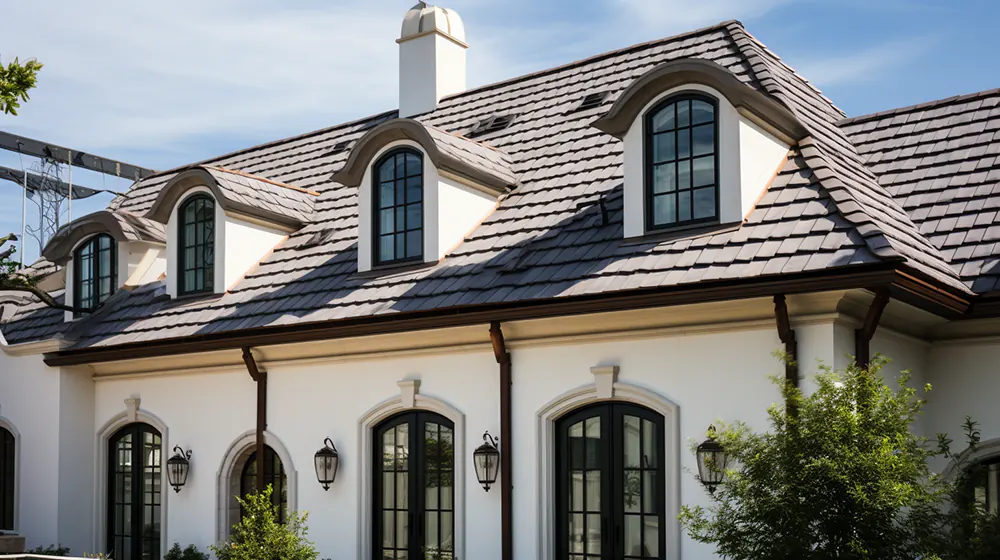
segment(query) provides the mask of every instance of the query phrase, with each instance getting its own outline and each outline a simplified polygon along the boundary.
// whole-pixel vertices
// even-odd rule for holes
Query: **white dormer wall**
[[[359,272],[367,272],[373,269],[373,208],[372,185],[374,164],[386,153],[403,145],[423,154],[423,225],[423,262],[437,262],[462,242],[496,207],[497,201],[496,197],[461,181],[447,173],[440,172],[426,154],[420,145],[415,142],[402,140],[391,143],[384,147],[369,161],[361,183],[358,202],[359,213],[358,266]]]
[[[645,138],[644,123],[647,112],[668,97],[684,92],[695,91],[712,96],[718,101],[719,185],[719,222],[723,224],[741,222],[748,216],[776,173],[784,162],[790,146],[763,129],[738,111],[726,97],[713,88],[699,84],[689,84],[670,89],[659,95],[645,106],[631,125],[624,139],[624,233],[626,238],[645,236]]]
[[[130,288],[154,281],[166,270],[166,260],[163,245],[145,242],[123,242],[119,241],[116,248],[117,252],[117,289],[124,287]],[[76,244],[70,253],[70,257],[65,267],[66,289],[64,298],[66,303],[71,306],[75,304],[75,255],[80,246],[91,240],[93,236],[88,236]],[[64,314],[64,321],[72,321],[76,319],[73,312],[67,310]]]
[[[195,187],[185,192],[172,209],[167,225],[166,269],[167,293],[172,298],[178,297],[179,291],[177,270],[179,265],[178,212],[182,204],[190,197],[203,192],[215,200],[215,218],[214,293],[222,294],[232,287],[279,243],[285,239],[289,231],[279,229],[275,226],[262,224],[250,217],[226,212],[208,187]]]

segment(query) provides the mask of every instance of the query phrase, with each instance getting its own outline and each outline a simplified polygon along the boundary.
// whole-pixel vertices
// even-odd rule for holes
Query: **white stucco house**
[[[173,542],[204,547],[224,539],[241,511],[233,498],[263,480],[274,485],[283,511],[308,510],[312,538],[323,558],[505,560],[710,559],[715,551],[684,536],[675,517],[681,504],[708,504],[689,447],[719,418],[766,428],[766,408],[781,397],[768,376],[782,373],[805,386],[821,362],[838,368],[881,352],[934,388],[920,430],[956,433],[967,414],[980,421],[984,443],[976,462],[1000,461],[1000,285],[1000,90],[851,118],[734,21],[474,89],[465,87],[467,34],[456,12],[420,3],[406,14],[399,42],[399,109],[143,178],[106,209],[65,226],[43,252],[53,269],[45,288],[86,313],[68,313],[25,301],[0,326],[0,530],[25,536],[30,547],[62,542],[75,553],[112,551],[116,560],[158,559]],[[499,438],[500,474],[488,493],[478,481],[472,457],[486,433]],[[339,471],[327,489],[319,483],[312,461],[328,438],[338,452]],[[175,451],[191,452],[188,479],[176,492],[168,485],[165,464]],[[996,468],[980,482],[982,500],[997,508]],[[800,365],[786,369],[772,353],[791,351]]]

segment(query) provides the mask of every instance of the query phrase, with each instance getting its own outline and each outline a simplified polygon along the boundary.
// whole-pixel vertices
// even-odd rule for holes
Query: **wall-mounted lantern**
[[[167,472],[168,482],[173,488],[178,494],[181,488],[186,485],[190,467],[190,459],[193,453],[189,450],[185,452],[180,446],[174,446],[175,453],[167,462]]]
[[[488,492],[490,488],[496,481],[499,469],[499,451],[497,447],[497,441],[486,431],[483,436],[484,443],[477,448],[474,452],[474,463],[477,476],[479,482],[484,488]]]
[[[705,486],[712,495],[717,486],[723,482],[729,458],[722,446],[716,439],[716,430],[715,426],[710,426],[708,432],[708,438],[697,447],[696,452],[700,480]]]
[[[327,492],[335,480],[339,464],[339,454],[330,438],[324,440],[325,446],[317,452],[314,457],[315,470],[318,481]]]

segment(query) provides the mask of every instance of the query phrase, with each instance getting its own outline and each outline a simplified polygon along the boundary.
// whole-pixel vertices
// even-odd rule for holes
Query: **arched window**
[[[381,560],[429,558],[451,560],[455,551],[454,520],[454,425],[449,419],[431,412],[417,411],[399,414],[379,424],[374,431],[373,486],[373,556]]]
[[[421,153],[411,149],[398,149],[390,152],[379,159],[375,165],[373,175],[373,199],[374,265],[420,260],[423,254],[423,163]]]
[[[12,433],[0,425],[0,531],[14,531],[14,524],[15,504],[14,499],[15,489],[15,439]]]
[[[159,560],[161,552],[160,536],[161,528],[161,434],[153,427],[144,423],[132,423],[117,431],[109,441],[107,531],[106,552],[115,560]]]
[[[74,283],[73,287],[74,305],[81,308],[92,309],[104,302],[117,288],[117,244],[112,237],[106,234],[99,234],[88,239],[77,248],[74,254]]]
[[[214,291],[214,281],[215,201],[207,195],[195,195],[184,201],[178,212],[178,291],[181,295]]]
[[[556,537],[557,557],[578,560],[628,559],[661,559],[665,550],[665,491],[664,420],[662,416],[644,407],[617,402],[592,405],[573,412],[557,421],[556,484]]]
[[[976,464],[968,471],[969,481],[972,488],[972,498],[988,512],[996,514],[1000,512],[1000,457]]]
[[[647,113],[645,127],[645,218],[647,231],[717,221],[719,214],[718,179],[719,175],[717,102],[714,98],[699,94],[685,94],[668,98]]]
[[[288,498],[288,489],[287,476],[281,459],[271,447],[265,445],[264,454],[264,483],[272,486],[272,492],[271,499],[273,504],[278,507],[278,522],[283,524],[287,520]],[[252,451],[248,456],[242,468],[240,479],[240,497],[246,496],[256,490],[257,470],[256,451]],[[240,512],[241,518],[245,513],[241,508]]]

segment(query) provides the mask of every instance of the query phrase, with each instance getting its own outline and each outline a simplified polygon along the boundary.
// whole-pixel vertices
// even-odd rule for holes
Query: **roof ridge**
[[[694,30],[627,46],[588,57],[553,67],[502,80],[446,96],[442,100],[451,100],[460,98],[466,95],[475,94],[527,80],[577,67],[637,50],[647,49],[662,43],[667,43],[721,29],[725,29],[734,24],[743,25],[739,20],[731,19],[719,23]]]
[[[850,139],[837,125],[838,120],[830,119],[832,128],[842,134],[846,143],[857,159],[858,189],[870,189],[875,198],[884,198],[886,203],[898,211],[899,217],[907,222],[899,235],[893,235],[859,198],[854,186],[838,174],[820,173],[820,169],[830,171],[838,168],[828,152],[827,140],[823,138],[824,132],[809,124],[809,119],[802,119],[801,110],[795,107],[789,107],[810,134],[798,143],[806,163],[816,176],[819,184],[829,195],[840,215],[857,229],[871,252],[881,259],[903,259],[918,267],[927,267],[960,282],[957,272],[943,257],[940,252],[920,231],[909,215],[878,181],[878,177],[864,163]],[[823,96],[821,92],[787,65],[782,62],[779,57],[741,28],[730,29],[730,33],[743,33],[743,39],[734,39],[738,49],[751,65],[758,62],[766,73],[770,73],[769,63],[778,64],[807,86],[838,112],[844,113]],[[787,91],[778,79],[772,76],[761,81],[761,86],[787,106],[784,98],[795,99],[797,94]],[[927,254],[929,261],[915,259],[900,248],[909,244],[907,237],[918,239],[926,246],[917,249]],[[854,167],[848,156],[844,163],[849,170]],[[862,227],[870,233],[864,235]],[[825,123],[825,117],[818,117]],[[865,217],[859,219],[856,214]]]
[[[194,162],[159,171],[142,179],[138,182],[182,171],[195,166],[210,166],[211,162],[280,144],[294,141],[352,126],[383,117],[398,112],[398,109],[392,109],[319,129],[250,146]]]
[[[1000,95],[1000,88],[995,88],[966,94],[961,94],[945,98],[923,102],[916,104],[910,105],[843,119],[837,123],[840,126],[855,124],[876,120],[889,116],[953,104],[959,102],[963,102],[978,98]]]
[[[313,196],[320,196],[320,193],[280,182],[256,175],[237,170],[228,169],[219,166],[203,165],[199,165],[202,167],[236,175],[257,180]]]

